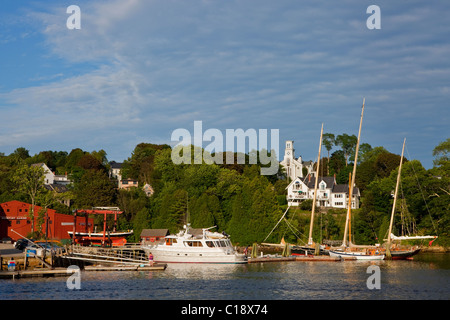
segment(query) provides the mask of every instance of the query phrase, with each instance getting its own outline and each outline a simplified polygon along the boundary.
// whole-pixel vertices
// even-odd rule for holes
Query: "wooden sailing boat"
[[[401,177],[402,164],[403,160],[406,139],[405,137],[403,144],[402,152],[398,171],[393,203],[388,234],[388,238],[386,244],[386,259],[395,259],[397,260],[410,258],[420,252],[420,248],[416,247],[411,248],[406,250],[402,250],[392,246],[392,240],[400,240],[423,239],[436,239],[438,236],[414,236],[412,237],[408,236],[396,237],[392,232],[394,218],[397,198],[400,179]]]
[[[365,97],[363,101],[361,116],[358,135],[355,156],[353,171],[352,176],[349,182],[350,185],[349,190],[349,196],[347,214],[342,245],[340,248],[330,249],[329,252],[330,256],[345,257],[349,256],[354,257],[358,260],[380,260],[384,259],[384,255],[380,253],[379,249],[375,246],[369,246],[365,245],[361,246],[355,245],[349,240],[347,244],[348,229],[351,217],[351,209],[353,192],[353,188],[356,175],[357,160],[358,156],[360,139],[362,124],[364,110],[365,104]],[[348,237],[351,239],[351,236]]]

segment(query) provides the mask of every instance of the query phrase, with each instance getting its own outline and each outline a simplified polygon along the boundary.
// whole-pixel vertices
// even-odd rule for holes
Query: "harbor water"
[[[307,262],[273,262],[236,265],[169,264],[165,271],[147,271],[143,272],[127,271],[93,272],[80,271],[80,288],[70,289],[67,284],[68,277],[5,279],[0,281],[0,300],[7,300],[109,300],[113,299],[130,300],[231,300],[239,301],[250,300],[419,300],[450,300],[450,254],[418,254],[413,261],[375,261]],[[370,272],[370,265],[379,270],[379,288],[369,288],[368,279],[375,274]]]

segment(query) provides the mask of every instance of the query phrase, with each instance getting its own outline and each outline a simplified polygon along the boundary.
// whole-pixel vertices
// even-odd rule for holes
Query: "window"
[[[206,245],[211,248],[215,247],[214,246],[214,242],[212,241],[206,241]]]
[[[220,240],[219,242],[221,247],[227,247],[227,245],[228,245],[226,240]]]
[[[203,243],[202,245],[201,241],[193,241],[193,246],[196,247],[203,247]]]

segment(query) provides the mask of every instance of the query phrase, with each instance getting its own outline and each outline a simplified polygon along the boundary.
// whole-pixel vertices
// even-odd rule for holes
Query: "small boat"
[[[188,223],[178,234],[166,236],[163,242],[152,245],[145,245],[141,246],[148,254],[153,254],[153,261],[160,263],[201,263],[224,264],[243,264],[248,262],[246,255],[237,253],[232,245],[228,235],[224,233],[212,232],[208,230],[216,227],[207,228],[203,228],[201,234],[196,234]]]
[[[126,232],[98,232],[94,233],[86,232],[75,232],[74,243],[79,244],[85,246],[114,246],[112,247],[124,246],[127,242],[126,237],[127,237],[133,234],[133,230]],[[73,239],[73,231],[68,231],[69,236]]]
[[[395,250],[391,249],[390,253],[391,255],[391,259],[396,260],[400,260],[409,259],[413,256],[417,254],[422,250],[419,248],[420,249],[401,250]]]
[[[329,250],[329,255],[332,257],[337,257],[341,258],[350,257],[356,258],[356,260],[382,260],[386,257],[385,256],[384,254],[374,253],[372,254],[364,252],[358,251],[347,251]]]

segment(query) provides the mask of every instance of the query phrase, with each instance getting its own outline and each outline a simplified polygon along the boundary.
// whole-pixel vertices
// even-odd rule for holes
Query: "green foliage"
[[[97,206],[112,206],[115,202],[115,185],[109,178],[105,172],[91,169],[86,171],[81,178],[79,183],[76,183],[73,191],[75,195],[75,202],[74,204],[76,208],[89,208]]]
[[[450,161],[450,138],[447,138],[446,141],[442,142],[433,149],[433,156],[435,156],[434,165],[437,166],[442,166],[447,165]]]
[[[341,147],[342,150],[344,154],[346,166],[348,163],[349,157],[355,150],[358,139],[355,135],[349,135],[345,133],[337,136],[335,140],[336,145]]]
[[[12,177],[12,181],[15,186],[15,190],[20,193],[26,194],[28,196],[31,203],[30,213],[31,227],[32,234],[35,230],[35,206],[37,197],[42,193],[44,189],[43,185],[44,181],[44,169],[39,166],[29,166],[23,162],[17,166],[15,171]]]
[[[227,231],[234,244],[247,245],[263,241],[268,235],[286,210],[286,187],[289,181],[283,178],[282,170],[275,175],[267,177],[261,175],[261,164],[248,164],[249,155],[245,155],[246,164],[237,164],[237,153],[230,154],[235,160],[235,164],[207,164],[202,161],[197,164],[175,164],[172,160],[172,150],[169,146],[140,143],[134,150],[131,157],[125,160],[122,173],[124,177],[138,179],[141,187],[145,181],[151,184],[156,192],[149,198],[139,187],[128,190],[117,190],[115,183],[108,178],[109,164],[104,150],[87,152],[77,148],[68,153],[63,151],[43,151],[33,156],[24,148],[18,148],[8,156],[0,153],[0,202],[14,200],[31,201],[44,207],[56,208],[59,213],[72,211],[58,202],[54,194],[42,192],[39,186],[32,201],[30,191],[24,187],[30,184],[24,179],[30,164],[42,162],[58,174],[68,173],[74,182],[68,195],[72,202],[72,208],[88,208],[94,206],[119,206],[124,212],[118,219],[119,230],[134,229],[133,241],[139,241],[140,232],[146,228],[168,228],[171,233],[176,233],[189,221],[194,228],[217,226],[216,231]],[[426,171],[418,161],[404,161],[402,177],[394,222],[394,233],[401,234],[402,224],[406,218],[420,234],[436,234],[440,237],[435,243],[450,246],[450,189],[450,166],[448,140],[434,148],[435,167]],[[356,183],[362,194],[362,209],[352,211],[352,236],[355,243],[376,243],[382,241],[387,235],[400,156],[390,153],[382,147],[373,148],[367,144],[361,144],[357,167]],[[337,183],[347,183],[354,164],[348,161],[354,151],[354,136],[342,135],[334,139],[334,135],[324,135],[324,145],[329,153],[334,144],[341,148],[322,160],[321,165],[325,173],[336,175]],[[312,201],[303,201],[301,206],[288,212],[286,218],[296,230],[296,234],[283,221],[265,242],[279,243],[282,237],[292,243],[306,241],[308,236]],[[317,207],[312,236],[316,242],[321,239],[342,240],[346,210],[330,210],[322,213]],[[192,161],[200,150],[191,146],[182,151],[191,150]],[[102,217],[96,217],[96,222],[102,229]],[[211,156],[226,158],[226,153]]]

